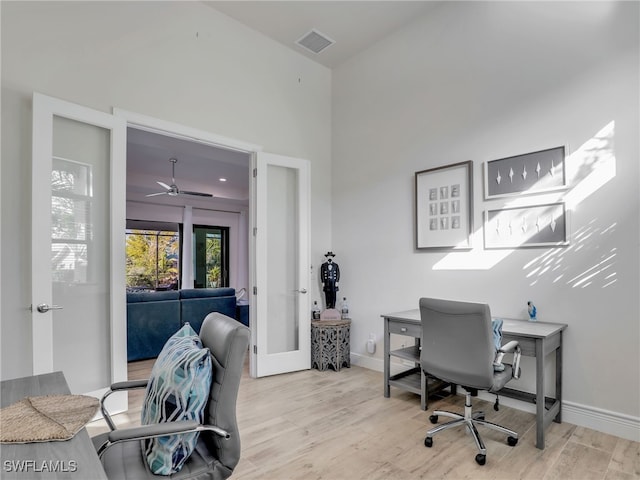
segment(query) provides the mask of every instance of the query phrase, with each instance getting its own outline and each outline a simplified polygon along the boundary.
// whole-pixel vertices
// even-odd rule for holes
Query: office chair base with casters
[[[432,424],[437,424],[439,416],[449,417],[454,419],[428,431],[424,443],[426,447],[433,447],[433,436],[442,431],[464,425],[471,434],[475,442],[479,452],[475,458],[476,462],[480,465],[486,464],[486,449],[477,429],[476,425],[484,426],[508,435],[507,442],[509,446],[515,446],[518,442],[518,434],[511,430],[491,422],[485,421],[485,416],[484,411],[472,412],[472,406],[471,401],[472,391],[466,390],[465,409],[464,415],[452,412],[436,410],[430,415],[429,419]]]

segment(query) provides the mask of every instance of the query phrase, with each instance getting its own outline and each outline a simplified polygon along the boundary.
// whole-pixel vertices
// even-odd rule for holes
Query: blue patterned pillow
[[[187,323],[166,342],[152,369],[143,404],[141,421],[142,425],[183,420],[196,420],[203,423],[204,410],[209,397],[212,374],[212,364],[208,349],[203,347],[199,337],[190,325]],[[155,438],[145,440],[145,455],[150,468],[154,474],[167,475],[178,472],[194,450],[199,433],[190,433]]]

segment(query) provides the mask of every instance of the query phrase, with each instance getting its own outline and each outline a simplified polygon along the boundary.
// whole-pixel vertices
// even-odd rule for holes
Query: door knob
[[[40,313],[45,313],[49,311],[50,310],[56,310],[63,309],[63,307],[62,306],[54,305],[49,306],[48,304],[42,303],[37,306],[37,311]]]
[[[297,290],[296,291],[302,294],[306,294],[307,292],[308,291],[304,288]]]

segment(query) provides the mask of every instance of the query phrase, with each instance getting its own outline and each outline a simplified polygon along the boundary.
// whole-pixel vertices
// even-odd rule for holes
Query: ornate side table
[[[350,319],[343,320],[315,320],[311,322],[311,367],[323,371],[331,367],[338,372],[343,366],[350,367]]]

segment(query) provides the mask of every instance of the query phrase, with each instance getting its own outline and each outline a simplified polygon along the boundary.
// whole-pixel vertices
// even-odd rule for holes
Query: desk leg
[[[559,345],[555,352],[556,366],[555,378],[556,390],[556,402],[560,407],[557,414],[553,420],[557,423],[561,423],[562,419],[561,417],[562,409],[562,351],[563,347],[562,342],[562,333],[561,331]]]
[[[428,380],[426,375],[424,371],[422,370],[420,360],[414,365],[420,368],[421,386],[421,407],[422,411],[427,410],[428,402]],[[421,339],[416,336],[414,343],[417,348],[418,346],[418,351],[421,344]]]
[[[390,395],[390,386],[389,382],[390,374],[390,343],[389,322],[388,318],[384,318],[384,354],[383,358],[384,370],[383,374],[384,376],[384,397],[389,399]]]
[[[536,339],[535,345],[536,361],[536,447],[543,450],[545,445],[544,430],[545,400],[544,387],[545,383],[544,374],[544,365],[545,359],[542,339]]]

